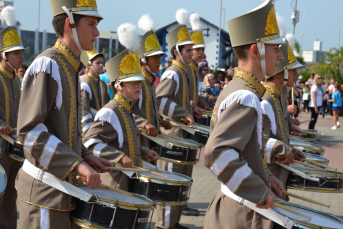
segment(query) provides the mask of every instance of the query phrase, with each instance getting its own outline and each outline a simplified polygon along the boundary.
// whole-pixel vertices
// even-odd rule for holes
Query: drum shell
[[[191,139],[195,141],[204,145],[206,145],[206,144],[208,140],[208,135],[198,132],[197,131],[194,135],[189,133],[187,138]]]
[[[172,184],[165,182],[143,181],[138,178],[134,179],[131,178],[131,181],[129,191],[135,193],[145,196],[150,199],[155,201],[164,203],[168,206],[168,202],[175,202],[180,203],[188,200],[188,194],[190,190],[190,184]]]
[[[14,159],[15,160],[23,162],[25,159],[23,148],[23,146],[22,145],[14,144],[16,145],[8,144],[8,148],[7,152],[9,153],[10,157]]]
[[[297,175],[290,173],[287,180],[287,187],[300,189],[306,191],[330,192],[332,193],[343,192],[343,186],[342,179],[329,179],[331,178],[326,179],[318,178],[321,180],[318,182],[306,179]]]
[[[198,118],[194,117],[194,118],[195,123],[202,124],[200,125],[210,126],[211,117],[210,116],[206,116],[204,115],[200,118]]]
[[[143,211],[138,209],[134,210],[125,209],[120,207],[115,208],[103,206],[98,204],[94,204],[92,215],[90,220],[90,224],[105,228],[118,229],[124,229],[131,228],[135,225],[134,229],[145,229],[148,227],[150,211]],[[91,215],[92,203],[88,203],[78,199],[74,198],[76,208],[71,213],[71,217],[78,220],[88,223],[89,217]],[[115,214],[112,227],[108,227],[111,223],[114,212]]]
[[[179,161],[185,161],[183,162],[192,161],[197,161],[197,149],[183,148],[177,146],[173,146],[172,149],[167,148],[163,147],[162,146],[155,143],[152,143],[152,149],[155,150],[160,157],[163,157]]]

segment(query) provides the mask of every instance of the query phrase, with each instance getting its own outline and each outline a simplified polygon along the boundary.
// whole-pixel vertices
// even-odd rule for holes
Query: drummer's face
[[[141,92],[141,81],[135,81],[131,82],[123,82],[122,84],[122,88],[126,96],[132,100],[136,100],[139,99]]]
[[[147,59],[147,64],[150,69],[153,73],[157,73],[159,72],[159,68],[161,63],[161,59],[162,55],[156,55],[152,56],[149,56]]]

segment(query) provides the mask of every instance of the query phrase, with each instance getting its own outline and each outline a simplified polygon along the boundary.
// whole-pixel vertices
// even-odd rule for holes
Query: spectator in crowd
[[[215,83],[214,75],[212,74],[208,74],[204,77],[204,81],[201,88],[200,92],[202,96],[208,104],[209,108],[213,108],[218,97],[220,93],[220,89],[216,86],[214,85]],[[221,84],[218,82],[217,82],[217,83]]]
[[[323,99],[323,110],[324,112],[323,117],[325,117],[325,113],[329,112],[329,107],[328,109],[329,103],[329,98],[330,100],[329,91],[329,81],[325,81],[325,89]]]
[[[309,107],[308,107],[311,97],[310,89],[309,87],[309,83],[307,82],[306,81],[305,86],[303,89],[303,107],[305,112],[308,113],[309,111]]]
[[[164,67],[160,70],[159,75],[162,76],[166,69],[170,67],[172,64],[172,62],[173,58],[171,57],[169,57],[167,61],[167,67]]]
[[[337,86],[339,86],[339,83],[336,79],[335,84]]]
[[[17,74],[20,79],[20,83],[22,83],[22,80],[24,76],[26,71],[28,68],[29,67],[25,64],[22,64],[21,68],[17,70]]]
[[[329,97],[331,100],[333,92],[333,90],[334,86],[335,88],[335,80],[333,79],[330,80],[329,91]],[[333,116],[332,109],[332,107],[333,103],[331,102],[329,102],[329,113],[332,117]]]
[[[224,80],[227,73],[226,73],[225,69],[218,66],[215,70],[214,73],[214,75],[215,79],[219,81],[221,85],[221,89],[220,87],[221,90],[224,86]]]
[[[223,90],[225,88],[228,83],[232,80],[232,76],[228,74],[225,76],[224,83],[224,85]]]
[[[111,100],[113,100],[113,99],[115,95],[113,90],[112,85],[110,81],[109,77],[106,72],[104,73],[99,75],[99,78],[107,84],[109,88],[109,95]]]
[[[339,113],[342,108],[342,103],[343,91],[341,86],[341,88],[338,86],[334,86],[333,89],[332,99],[328,100],[331,102],[333,102],[333,107],[332,107],[334,119],[334,126],[330,129],[336,129],[340,127],[339,118]]]
[[[322,109],[323,96],[324,92],[323,88],[324,86],[322,83],[323,79],[321,75],[317,74],[314,79],[313,81],[313,85],[311,88],[311,100],[309,104],[309,105],[311,112],[311,120],[309,124],[309,129],[314,129],[317,121],[318,115],[323,112]]]
[[[306,83],[303,81],[303,77],[301,74],[298,78],[297,83],[296,81],[296,85],[299,89],[301,85],[302,84]]]
[[[311,88],[314,82],[314,78],[315,74],[313,72],[307,82],[309,83],[309,87]]]
[[[207,75],[209,72],[209,68],[207,64],[205,63],[201,64],[199,64],[198,72],[199,80],[199,92],[201,89],[201,87],[203,83],[205,75]]]

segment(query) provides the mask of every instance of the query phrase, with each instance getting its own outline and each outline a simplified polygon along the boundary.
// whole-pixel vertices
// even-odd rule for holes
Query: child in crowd
[[[339,86],[335,85],[333,88],[332,100],[331,98],[329,101],[329,102],[333,102],[333,110],[334,122],[334,126],[330,129],[336,129],[340,127],[339,118],[339,113],[342,108],[342,101],[343,91],[339,89],[341,88]]]

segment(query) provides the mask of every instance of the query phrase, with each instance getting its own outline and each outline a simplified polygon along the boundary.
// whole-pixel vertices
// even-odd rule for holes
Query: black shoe
[[[176,225],[175,223],[174,229],[190,229],[187,227],[183,226],[178,223]]]
[[[182,210],[182,215],[194,216],[198,216],[199,215],[199,211],[196,209],[194,209],[187,207],[186,208]]]

